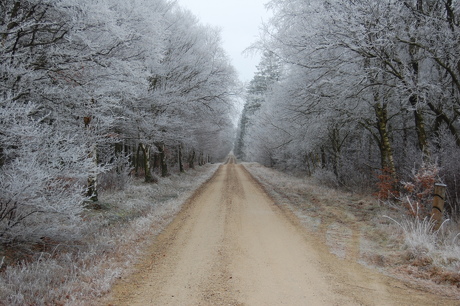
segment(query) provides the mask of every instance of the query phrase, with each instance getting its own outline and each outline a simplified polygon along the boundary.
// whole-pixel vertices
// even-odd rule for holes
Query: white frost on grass
[[[308,178],[300,178],[261,166],[255,163],[248,163],[244,165],[266,188],[269,193],[278,204],[287,204],[287,206],[299,219],[304,227],[312,231],[316,232],[320,231],[322,226],[325,227],[325,242],[331,253],[341,258],[346,258],[348,243],[352,240],[353,231],[345,225],[334,222],[327,224],[323,219],[321,214],[324,203],[312,203],[306,198],[312,196],[320,198],[320,195],[328,196],[335,192],[331,188],[321,186],[312,179]]]
[[[458,272],[460,268],[460,234],[458,225],[449,220],[445,221],[438,231],[433,230],[433,223],[427,218],[423,219],[413,218],[406,218],[401,221],[392,220],[398,224],[404,235],[404,246],[410,257],[417,258],[424,258],[429,260],[435,266],[440,266],[446,269],[454,272]]]
[[[86,222],[83,226],[84,238],[73,246],[67,247],[71,251],[48,254],[43,253],[41,257],[30,263],[7,267],[0,275],[0,304],[13,305],[97,305],[97,299],[109,292],[114,281],[127,271],[140,256],[151,238],[160,232],[172,219],[189,197],[206,181],[214,174],[219,165],[208,165],[181,175],[174,175],[162,180],[157,184],[147,184],[135,179],[124,191],[104,192],[100,193],[100,200],[104,207],[100,212],[91,210],[85,218]]]
[[[409,218],[400,210],[390,207],[364,202],[361,207],[359,201],[356,209],[351,208],[347,210],[346,206],[350,204],[355,205],[346,199],[350,195],[321,185],[312,178],[301,178],[264,167],[256,163],[244,163],[245,167],[259,180],[278,205],[286,205],[297,216],[306,228],[319,234],[325,234],[324,239],[331,252],[342,258],[348,256],[345,242],[352,240],[353,231],[359,230],[359,239],[353,243],[358,243],[359,250],[358,259],[360,263],[368,263],[382,267],[389,265],[398,257],[397,265],[412,265],[411,261],[423,261],[435,270],[440,268],[458,275],[460,268],[460,225],[453,221],[448,221],[443,224],[440,231],[433,231],[428,220]],[[400,259],[405,256],[409,260],[403,264]],[[390,215],[393,221],[383,216]],[[358,221],[363,217],[366,221]],[[348,225],[355,222],[353,227]]]
[[[328,226],[326,233],[326,243],[329,248],[331,253],[342,259],[345,259],[347,254],[347,249],[349,242],[352,238],[353,233],[352,230],[347,227],[336,222],[334,222]]]
[[[305,215],[301,215],[299,214],[298,216],[302,224],[303,225],[309,229],[316,232],[317,231],[318,231],[321,224],[322,223],[321,218],[317,218]]]

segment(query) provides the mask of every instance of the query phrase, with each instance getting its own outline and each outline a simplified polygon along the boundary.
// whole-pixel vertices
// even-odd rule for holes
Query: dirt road
[[[337,257],[329,253],[327,247],[301,225],[294,216],[275,205],[243,166],[234,163],[234,159],[230,157],[227,163],[221,166],[212,179],[204,185],[164,232],[157,237],[146,259],[136,267],[138,271],[128,278],[120,281],[114,289],[112,305],[437,305],[456,305],[455,301],[443,300],[409,287],[402,283],[352,262]]]

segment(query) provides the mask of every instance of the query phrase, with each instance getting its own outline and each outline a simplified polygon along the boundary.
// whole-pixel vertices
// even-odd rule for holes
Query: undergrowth
[[[124,189],[107,191],[100,194],[97,209],[90,209],[85,212],[80,239],[76,241],[44,241],[41,248],[29,246],[15,246],[15,248],[26,249],[29,256],[25,256],[20,262],[6,262],[11,250],[3,249],[0,256],[0,305],[89,305],[96,304],[96,299],[108,293],[115,280],[135,262],[148,242],[148,239],[159,233],[174,217],[188,197],[215,172],[217,165],[207,165],[180,175],[173,175],[162,180],[157,184],[146,184],[139,180],[129,181]]]
[[[434,230],[434,223],[428,218],[423,219],[413,218],[404,218],[403,220],[397,221],[392,219],[402,230],[404,239],[403,248],[406,252],[406,259],[410,262],[419,265],[421,261],[423,266],[430,265],[440,267],[448,271],[457,272],[460,270],[460,235],[458,225],[450,220],[445,220],[442,225],[438,230]]]

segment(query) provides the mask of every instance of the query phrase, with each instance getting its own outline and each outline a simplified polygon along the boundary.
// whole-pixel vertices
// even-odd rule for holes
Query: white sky
[[[260,58],[259,54],[242,55],[242,52],[253,43],[257,40],[262,21],[268,21],[269,14],[263,5],[269,0],[178,0],[178,3],[183,7],[188,9],[196,16],[200,19],[201,23],[211,25],[220,28],[224,48],[231,59],[234,66],[239,74],[240,80],[244,82],[248,82],[252,79]]]

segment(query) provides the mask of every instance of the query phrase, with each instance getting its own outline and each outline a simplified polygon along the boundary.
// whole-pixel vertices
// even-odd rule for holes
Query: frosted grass
[[[146,184],[137,179],[132,182],[122,191],[100,193],[100,201],[105,207],[102,213],[90,215],[82,226],[84,237],[74,252],[56,252],[49,254],[43,253],[36,261],[8,267],[0,274],[0,305],[90,305],[97,304],[97,299],[106,295],[117,278],[128,272],[130,268],[140,257],[151,239],[167,226],[189,197],[206,181],[214,174],[219,165],[207,165],[180,175],[173,175],[162,180],[157,184]]]

